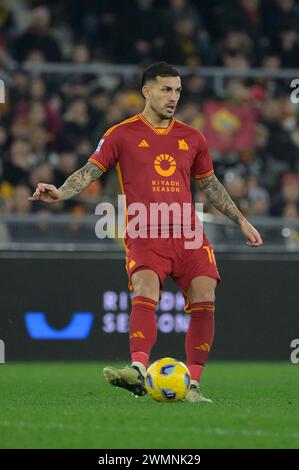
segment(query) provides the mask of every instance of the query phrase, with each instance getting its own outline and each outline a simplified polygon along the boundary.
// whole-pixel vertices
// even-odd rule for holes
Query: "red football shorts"
[[[126,238],[125,242],[126,254],[126,268],[129,279],[129,289],[133,290],[131,282],[131,277],[136,270],[149,269],[155,272],[159,277],[161,289],[163,286],[164,282],[169,274],[181,289],[186,301],[185,311],[189,311],[189,304],[187,296],[187,291],[192,280],[198,276],[208,276],[220,282],[220,277],[217,266],[213,249],[204,233],[202,247],[195,249],[186,249],[184,245],[185,240],[184,237],[178,238]]]

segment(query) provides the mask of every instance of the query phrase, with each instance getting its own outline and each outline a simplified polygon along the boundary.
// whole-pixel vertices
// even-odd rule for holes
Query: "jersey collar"
[[[169,134],[175,122],[175,120],[173,117],[168,127],[166,128],[156,128],[141,114],[139,114],[139,117],[143,123],[152,129],[156,134],[160,135],[164,135]]]

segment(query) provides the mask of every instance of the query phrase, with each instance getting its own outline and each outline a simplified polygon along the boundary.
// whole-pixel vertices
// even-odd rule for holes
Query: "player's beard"
[[[169,117],[169,115],[164,113],[162,112],[164,111],[160,110],[152,104],[151,105],[151,109],[156,113],[159,118],[159,119],[164,120],[170,121],[173,117],[174,116],[175,108],[173,112]]]

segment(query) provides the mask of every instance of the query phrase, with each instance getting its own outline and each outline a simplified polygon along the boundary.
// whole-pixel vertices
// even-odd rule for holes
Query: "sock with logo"
[[[132,309],[129,324],[129,330],[130,346],[132,365],[137,366],[144,376],[148,364],[151,351],[157,339],[157,335],[156,312],[157,302],[149,298],[142,296],[135,296],[132,301]]]
[[[198,384],[203,371],[204,366],[207,360],[213,342],[214,334],[214,313],[215,309],[214,302],[210,301],[204,301],[200,302],[197,302],[190,305],[191,311],[191,318],[186,337],[185,346],[187,360],[187,364],[191,377],[191,383],[195,385]]]

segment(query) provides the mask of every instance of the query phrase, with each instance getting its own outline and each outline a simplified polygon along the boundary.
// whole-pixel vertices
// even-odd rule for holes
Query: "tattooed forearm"
[[[59,194],[61,200],[66,200],[71,198],[80,193],[90,184],[97,179],[103,174],[102,170],[92,163],[88,162],[87,164],[72,174],[58,190]]]
[[[223,214],[229,218],[236,223],[241,223],[245,218],[236,206],[232,200],[224,187],[217,178],[214,174],[197,182],[200,189],[207,197],[210,203]]]

